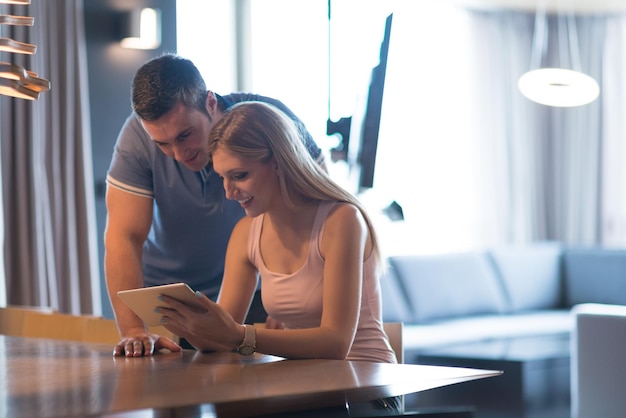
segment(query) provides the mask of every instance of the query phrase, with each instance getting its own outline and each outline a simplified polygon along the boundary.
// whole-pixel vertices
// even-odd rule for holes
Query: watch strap
[[[253,325],[244,324],[245,329],[244,338],[242,342],[236,350],[242,355],[252,355],[256,350],[256,330]]]

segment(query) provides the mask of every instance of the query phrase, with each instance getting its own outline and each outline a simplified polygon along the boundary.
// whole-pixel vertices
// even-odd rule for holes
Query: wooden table
[[[497,371],[431,366],[383,364],[332,360],[286,360],[278,357],[256,354],[247,358],[234,353],[200,353],[187,349],[180,353],[160,353],[152,357],[132,358],[113,358],[111,345],[77,343],[54,340],[0,336],[0,417],[59,417],[114,416],[125,411],[149,410],[151,417],[196,416],[241,417],[318,408],[405,394],[461,382],[499,375]]]

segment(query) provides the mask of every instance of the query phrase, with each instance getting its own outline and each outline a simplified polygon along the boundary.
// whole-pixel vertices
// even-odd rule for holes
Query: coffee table
[[[488,379],[469,386],[456,385],[409,395],[405,399],[407,409],[421,409],[430,407],[453,406],[465,406],[474,408],[476,418],[570,418],[570,351],[569,334],[563,335],[537,336],[490,340],[477,343],[459,345],[419,352],[416,362],[420,364],[455,366],[485,369],[501,370],[505,373],[496,379]]]

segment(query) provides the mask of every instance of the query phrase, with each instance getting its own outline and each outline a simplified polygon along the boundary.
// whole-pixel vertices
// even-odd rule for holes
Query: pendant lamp
[[[518,87],[523,95],[532,101],[549,106],[560,107],[573,107],[580,106],[593,102],[599,95],[600,90],[597,81],[581,71],[580,56],[575,18],[572,12],[563,13],[560,6],[555,17],[552,21],[554,27],[550,28],[545,3],[536,10],[530,71],[522,75],[518,82]]]

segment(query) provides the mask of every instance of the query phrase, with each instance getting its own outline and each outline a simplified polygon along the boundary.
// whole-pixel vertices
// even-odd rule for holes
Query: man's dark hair
[[[157,58],[150,60],[139,69],[135,75],[132,83],[131,92],[132,108],[141,119],[148,121],[153,121],[158,119],[180,102],[187,107],[196,109],[209,116],[206,107],[207,90],[204,80],[195,65],[189,60],[173,54],[165,54]]]

